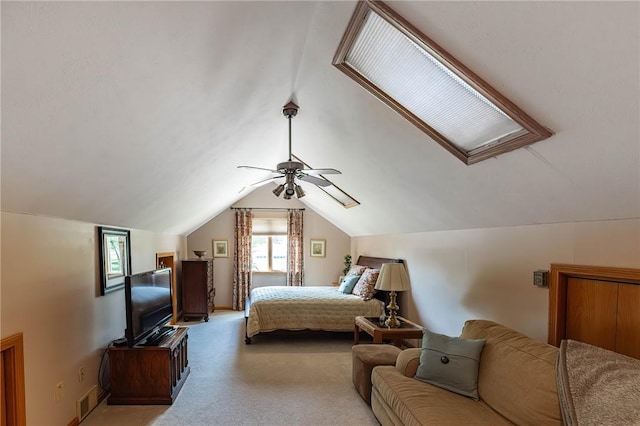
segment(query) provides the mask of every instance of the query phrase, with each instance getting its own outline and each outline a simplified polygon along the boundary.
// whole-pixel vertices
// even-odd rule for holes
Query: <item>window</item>
[[[252,235],[252,268],[253,272],[286,272],[287,268],[287,235]]]
[[[365,0],[358,4],[333,60],[334,65],[431,137],[459,159],[469,165],[547,138],[554,133],[541,125],[447,52],[401,17],[384,3]]]
[[[254,217],[252,229],[252,271],[268,273],[272,272],[283,273],[287,272],[287,255],[288,251],[287,222],[286,218],[281,217],[259,218]]]

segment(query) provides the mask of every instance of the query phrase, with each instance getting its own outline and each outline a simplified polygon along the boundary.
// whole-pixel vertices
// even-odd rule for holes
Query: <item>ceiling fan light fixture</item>
[[[280,195],[284,190],[285,189],[284,184],[281,184],[273,190],[273,192],[276,196],[277,197],[281,196]]]
[[[295,188],[296,195],[298,199],[299,199],[305,196],[306,194],[303,189],[300,185],[296,185]]]
[[[295,192],[294,188],[294,184],[293,183],[289,183],[285,191],[285,195],[288,195],[289,197],[293,196]]]

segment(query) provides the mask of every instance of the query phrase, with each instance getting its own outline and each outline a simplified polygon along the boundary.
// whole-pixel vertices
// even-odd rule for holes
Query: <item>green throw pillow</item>
[[[346,294],[351,294],[354,288],[360,277],[360,275],[347,275],[342,281],[342,282],[339,287],[339,291]]]
[[[475,400],[479,400],[477,386],[480,357],[485,343],[485,339],[465,339],[457,337],[451,337],[431,332],[425,329],[423,333],[423,344],[419,364],[415,378],[458,394],[470,397]]]

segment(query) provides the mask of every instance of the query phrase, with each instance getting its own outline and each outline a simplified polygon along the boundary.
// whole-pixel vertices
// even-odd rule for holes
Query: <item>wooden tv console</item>
[[[110,347],[108,351],[109,355],[111,392],[107,400],[108,404],[133,404],[137,405],[146,404],[172,404],[185,381],[190,371],[187,354],[187,342],[188,338],[187,327],[178,327],[175,333],[167,337],[156,346]]]

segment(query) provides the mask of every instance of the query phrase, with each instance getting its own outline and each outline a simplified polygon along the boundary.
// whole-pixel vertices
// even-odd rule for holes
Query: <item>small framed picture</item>
[[[311,257],[325,257],[325,240],[316,239],[312,239],[311,241],[310,239],[310,253]]]
[[[213,257],[229,257],[228,246],[228,240],[213,240]]]

